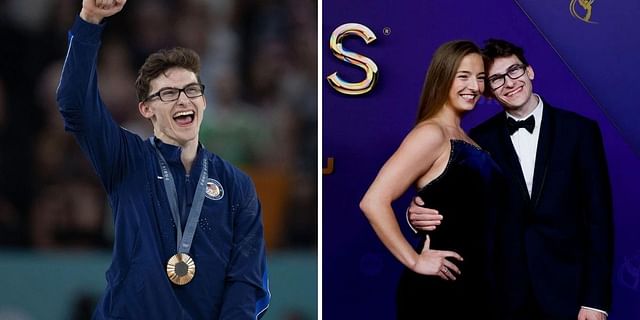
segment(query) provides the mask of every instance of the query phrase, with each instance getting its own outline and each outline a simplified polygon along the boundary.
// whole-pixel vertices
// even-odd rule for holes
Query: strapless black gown
[[[494,295],[493,264],[493,238],[495,221],[504,184],[500,170],[487,152],[462,140],[451,140],[451,151],[449,160],[443,173],[416,193],[425,203],[425,207],[437,209],[444,218],[442,224],[434,231],[428,232],[431,242],[430,249],[455,251],[465,259],[462,263],[450,258],[460,269],[462,273],[455,281],[447,281],[435,276],[424,276],[405,269],[401,277],[397,294],[397,311],[398,319],[490,319],[493,311],[492,299]],[[420,253],[424,243],[425,231],[417,234],[421,240],[415,250]]]

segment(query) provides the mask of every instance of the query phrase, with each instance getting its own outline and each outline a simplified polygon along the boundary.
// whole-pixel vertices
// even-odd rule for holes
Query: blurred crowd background
[[[99,58],[98,75],[101,95],[114,117],[121,125],[145,138],[152,135],[151,125],[138,114],[134,85],[138,68],[149,54],[161,48],[183,46],[196,50],[202,58],[201,78],[206,88],[207,108],[201,131],[201,140],[208,149],[240,167],[254,179],[264,210],[265,235],[270,255],[282,252],[309,252],[315,257],[317,229],[317,4],[314,0],[130,0],[120,14],[108,19]],[[62,119],[57,109],[55,94],[67,45],[67,32],[81,8],[81,0],[0,0],[0,250],[15,252],[110,252],[113,238],[112,219],[106,196],[90,165],[71,136],[64,132]]]

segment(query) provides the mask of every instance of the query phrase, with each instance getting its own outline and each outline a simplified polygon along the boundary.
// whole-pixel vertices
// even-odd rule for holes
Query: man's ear
[[[154,114],[150,107],[145,101],[142,101],[138,103],[139,111],[143,117],[147,119],[151,119],[152,118]]]
[[[531,65],[528,65],[526,68],[528,78],[531,80],[534,80],[535,74],[533,69]]]

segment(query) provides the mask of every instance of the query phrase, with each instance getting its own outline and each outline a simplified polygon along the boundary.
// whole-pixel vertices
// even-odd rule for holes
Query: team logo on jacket
[[[223,198],[224,194],[224,190],[221,184],[217,180],[209,178],[207,181],[206,191],[205,194],[207,198],[214,200],[219,200]]]

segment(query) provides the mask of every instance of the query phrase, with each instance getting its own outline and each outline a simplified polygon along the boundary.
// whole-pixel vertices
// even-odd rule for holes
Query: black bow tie
[[[510,135],[512,135],[521,128],[525,128],[529,133],[533,133],[533,132],[535,125],[535,119],[533,115],[524,120],[520,121],[517,121],[510,117],[507,118],[507,128],[509,132]]]

